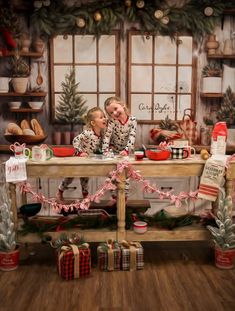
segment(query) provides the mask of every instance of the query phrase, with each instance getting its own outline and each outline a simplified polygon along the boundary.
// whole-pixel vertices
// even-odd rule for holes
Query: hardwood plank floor
[[[147,242],[143,244],[145,252],[145,270],[137,271],[100,272],[96,266],[96,243],[91,244],[93,265],[91,277],[84,279],[65,281],[58,276],[56,269],[54,251],[47,245],[29,245],[36,251],[35,255],[22,260],[18,269],[10,272],[0,272],[0,311],[76,311],[161,311],[190,311],[194,310],[207,311],[231,311],[235,309],[235,269],[229,270],[221,270],[215,267],[213,261],[213,254],[207,242],[158,242],[151,243]]]

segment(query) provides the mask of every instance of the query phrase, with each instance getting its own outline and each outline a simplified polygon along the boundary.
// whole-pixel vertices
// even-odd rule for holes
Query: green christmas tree
[[[76,68],[72,67],[69,73],[65,75],[65,80],[61,84],[63,92],[60,96],[58,103],[56,107],[56,113],[55,117],[57,121],[63,124],[70,124],[71,128],[71,133],[74,129],[74,124],[84,124],[84,116],[87,111],[87,107],[85,105],[86,101],[80,93],[79,95],[78,89],[79,83],[76,83],[75,76],[75,69]]]
[[[218,121],[223,121],[227,123],[227,126],[235,125],[235,99],[234,95],[230,86],[226,89],[225,95],[224,93],[223,101],[220,108],[217,112],[217,113],[216,117]]]

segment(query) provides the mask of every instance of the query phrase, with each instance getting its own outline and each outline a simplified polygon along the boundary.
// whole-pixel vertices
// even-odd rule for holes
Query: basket
[[[6,134],[4,136],[7,141],[11,143],[18,142],[21,144],[26,143],[27,145],[31,145],[40,143],[44,141],[47,137],[47,135],[43,136],[41,135],[10,135]]]

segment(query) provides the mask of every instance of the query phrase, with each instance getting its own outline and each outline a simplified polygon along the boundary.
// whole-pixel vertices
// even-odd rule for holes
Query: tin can
[[[201,127],[200,132],[200,137],[201,145],[205,145],[206,146],[210,145],[210,129],[206,127]]]

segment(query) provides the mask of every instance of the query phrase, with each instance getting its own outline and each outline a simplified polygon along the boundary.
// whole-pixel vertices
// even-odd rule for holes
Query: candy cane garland
[[[154,185],[150,185],[150,182],[142,177],[139,171],[133,169],[131,163],[127,161],[122,162],[117,164],[117,169],[110,172],[110,177],[106,178],[105,182],[101,186],[94,195],[90,195],[81,201],[76,199],[73,203],[65,204],[57,202],[56,198],[47,198],[41,193],[34,192],[31,187],[30,183],[26,182],[18,183],[21,193],[30,193],[34,201],[49,204],[54,211],[58,213],[62,210],[67,211],[77,209],[75,210],[82,209],[87,210],[90,206],[91,202],[99,203],[101,199],[106,192],[111,190],[115,190],[117,187],[116,183],[120,181],[118,176],[127,168],[127,174],[128,178],[132,179],[138,182],[144,184],[142,188],[143,192],[152,193],[157,193],[162,201],[165,198],[170,199],[170,202],[175,204],[176,207],[180,207],[182,205],[182,201],[192,200],[195,201],[198,199],[197,196],[198,190],[194,191],[190,191],[189,193],[181,192],[177,195],[172,194],[173,189],[170,191],[165,192],[160,190]]]

